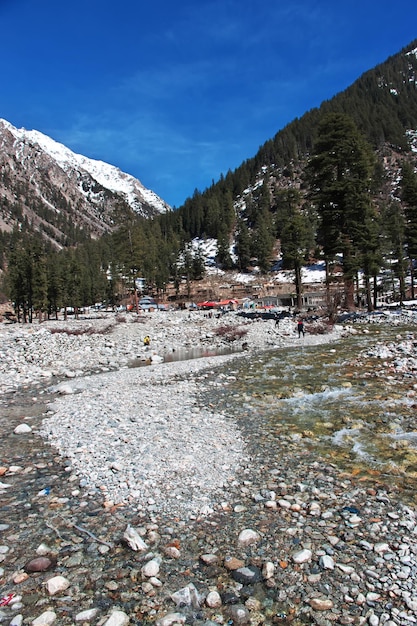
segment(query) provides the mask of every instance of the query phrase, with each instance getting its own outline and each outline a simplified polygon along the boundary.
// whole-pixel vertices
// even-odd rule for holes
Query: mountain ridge
[[[25,220],[46,237],[57,247],[65,245],[68,238],[68,223],[81,232],[68,243],[77,243],[76,239],[83,233],[85,237],[89,236],[96,238],[115,229],[122,218],[138,216],[148,218],[172,209],[152,190],[146,188],[139,180],[110,164],[78,154],[39,131],[14,127],[8,120],[0,119],[0,196],[3,200],[0,218],[0,229],[9,230]]]

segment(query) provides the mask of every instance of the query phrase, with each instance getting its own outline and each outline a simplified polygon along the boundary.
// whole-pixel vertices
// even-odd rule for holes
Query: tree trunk
[[[344,276],[344,288],[345,304],[345,308],[349,311],[355,311],[354,294],[354,282],[351,276]]]
[[[298,262],[295,266],[295,283],[296,293],[297,307],[300,311],[302,308],[302,289],[301,272],[301,268]]]
[[[403,305],[403,303],[405,299],[405,280],[403,272],[402,271],[399,277],[400,289],[399,288],[400,294],[399,292],[400,300],[400,305]]]
[[[373,310],[376,310],[377,308],[377,278],[376,274],[373,278]]]
[[[325,262],[325,274],[326,294],[326,299],[327,309],[330,310],[331,303],[330,300],[330,284],[329,267],[328,260],[326,257]]]
[[[371,288],[371,284],[369,276],[365,276],[365,284],[366,296],[367,308],[368,312],[374,311],[374,307],[372,297]]]

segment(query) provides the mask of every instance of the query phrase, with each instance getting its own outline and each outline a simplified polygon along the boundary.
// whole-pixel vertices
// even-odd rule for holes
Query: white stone
[[[320,559],[320,565],[325,569],[329,569],[333,570],[335,566],[335,564],[334,560],[331,556],[327,555],[323,555]]]
[[[174,546],[167,546],[164,551],[164,554],[169,557],[175,559],[179,559],[181,555],[180,551]]]
[[[47,581],[46,584],[49,595],[54,595],[60,592],[66,590],[70,586],[70,582],[64,577],[59,575],[52,578]]]
[[[88,622],[94,619],[98,613],[98,609],[96,608],[92,608],[94,609],[85,610],[79,613],[75,616],[75,621],[78,622]]]
[[[200,608],[201,599],[199,594],[194,584],[190,583],[190,584],[183,588],[172,594],[171,593],[171,598],[178,607],[180,605],[191,606],[196,609]]]
[[[205,601],[207,606],[210,608],[218,608],[222,606],[222,601],[220,595],[217,591],[212,591],[208,593],[208,594]]]
[[[383,542],[378,542],[380,543],[375,543],[374,547],[374,551],[378,553],[382,553],[386,552],[390,550],[390,548],[388,544]]]
[[[128,615],[122,611],[118,610],[113,610],[108,619],[104,622],[103,626],[127,626],[130,620]]]
[[[310,604],[314,610],[320,611],[324,611],[329,610],[333,608],[333,604],[332,600],[325,598],[313,598],[310,600]]]
[[[312,556],[312,551],[308,549],[304,549],[300,551],[294,554],[293,553],[292,559],[295,563],[299,564],[304,563],[310,560]]]
[[[130,525],[128,525],[124,533],[123,537],[127,542],[130,548],[136,551],[143,552],[147,550],[148,548],[147,544],[143,540],[140,536],[138,532]]]
[[[210,553],[208,554],[204,554],[200,556],[201,561],[207,565],[214,565],[218,563],[219,559],[219,557],[215,554]]]
[[[238,537],[238,542],[243,546],[248,546],[259,541],[260,537],[258,533],[257,532],[250,529],[246,529],[242,531],[241,531]]]
[[[152,577],[157,576],[160,570],[160,565],[157,559],[151,559],[151,560],[144,564],[142,568],[141,569],[142,575],[149,578]]]
[[[40,556],[44,556],[51,553],[51,548],[45,544],[43,543],[41,544],[40,544],[36,550],[36,554]]]
[[[24,434],[32,432],[32,428],[27,424],[24,423],[19,425],[14,429],[14,433],[17,434]]]
[[[184,624],[186,620],[185,616],[179,613],[170,613],[160,618],[156,621],[156,626],[173,626],[173,624],[178,624],[176,623]]]
[[[262,574],[264,579],[267,580],[271,579],[274,575],[275,571],[275,564],[269,561],[265,562],[262,568]]]
[[[56,389],[57,392],[62,395],[69,395],[74,394],[74,389],[70,384],[66,383],[62,383],[62,384],[57,386]]]
[[[48,626],[52,625],[55,621],[57,617],[56,613],[54,611],[48,610],[43,613],[32,621],[32,626]]]
[[[351,566],[346,565],[341,563],[336,563],[336,566],[343,572],[348,575],[353,573],[354,572],[354,568]]]

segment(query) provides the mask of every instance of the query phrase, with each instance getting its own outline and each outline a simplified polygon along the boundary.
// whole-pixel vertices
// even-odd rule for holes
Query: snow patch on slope
[[[0,119],[1,123],[20,141],[28,141],[39,146],[42,150],[58,163],[65,172],[71,169],[82,169],[90,174],[101,186],[114,192],[123,194],[131,207],[137,211],[141,209],[141,201],[149,205],[162,214],[171,208],[162,200],[156,193],[144,187],[140,181],[132,176],[123,172],[118,168],[103,161],[91,159],[80,154],[75,153],[64,145],[36,130],[29,131],[24,128],[18,129],[5,120]]]

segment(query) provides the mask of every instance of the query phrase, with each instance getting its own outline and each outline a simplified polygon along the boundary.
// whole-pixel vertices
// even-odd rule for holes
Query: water
[[[231,354],[242,351],[232,346],[226,346],[222,348],[199,347],[195,348],[177,348],[177,349],[157,357],[157,362],[172,362],[188,360],[200,358],[205,358]],[[145,366],[152,364],[153,353],[151,349],[149,352],[149,358],[143,359],[135,359],[129,362],[128,366],[132,368]]]
[[[228,372],[228,385],[205,399],[227,414],[233,415],[243,429],[263,444],[267,439],[273,449],[275,438],[302,439],[306,448],[314,450],[318,457],[324,458],[365,480],[384,481],[397,486],[407,500],[417,502],[413,486],[417,473],[417,426],[415,419],[417,400],[413,386],[417,381],[415,376],[396,374],[384,365],[384,358],[357,355],[376,343],[395,341],[400,334],[404,339],[411,332],[409,328],[369,328],[369,333],[352,336],[335,344],[312,347],[301,347],[271,351],[235,364],[233,370]]]

